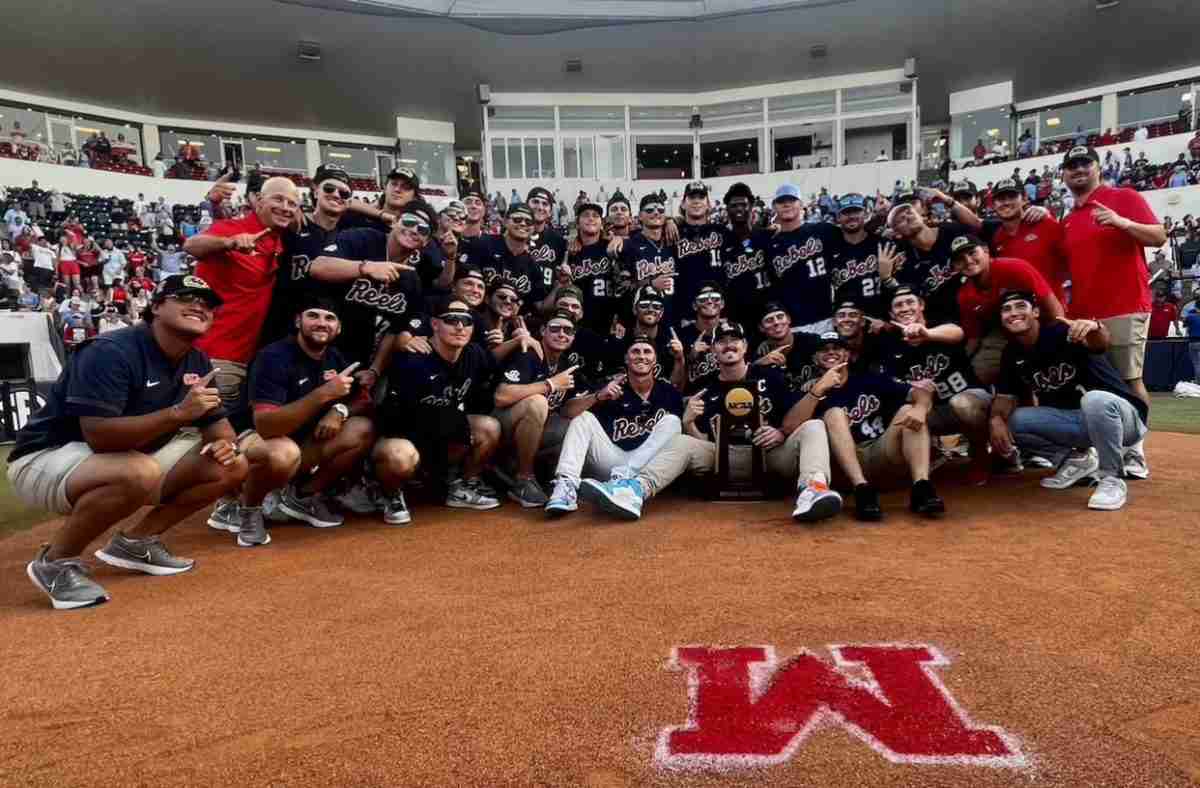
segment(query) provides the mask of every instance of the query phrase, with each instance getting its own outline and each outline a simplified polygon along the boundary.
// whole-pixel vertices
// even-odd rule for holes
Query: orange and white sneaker
[[[830,518],[839,513],[842,508],[842,497],[836,492],[831,490],[826,483],[814,480],[809,482],[800,489],[792,516],[796,521],[805,522],[812,522]]]

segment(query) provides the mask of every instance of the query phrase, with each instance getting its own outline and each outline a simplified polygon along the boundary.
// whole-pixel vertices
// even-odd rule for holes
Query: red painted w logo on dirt
[[[720,648],[700,646],[675,648],[671,667],[688,673],[689,711],[687,724],[664,729],[659,736],[654,760],[661,766],[672,768],[723,768],[777,764],[790,759],[810,735],[825,725],[840,725],[891,762],[1024,767],[1025,759],[1012,737],[996,726],[975,726],[932,669],[950,664],[938,650],[926,645],[882,644],[829,647],[835,667],[804,650],[779,665],[771,646]]]

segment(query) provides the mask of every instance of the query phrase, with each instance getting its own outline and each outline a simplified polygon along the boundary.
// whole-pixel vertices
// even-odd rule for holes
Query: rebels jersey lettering
[[[415,353],[396,353],[389,372],[389,380],[401,382],[389,388],[386,405],[393,413],[409,413],[423,407],[448,408],[466,412],[472,389],[476,382],[490,378],[495,366],[491,353],[472,343],[467,343],[455,363],[447,362],[436,350],[427,354]]]
[[[840,244],[836,244],[832,256],[832,285],[837,300],[852,298],[861,302],[867,314],[881,318],[887,315],[882,303],[881,282],[879,272],[878,253],[881,242],[878,237],[868,236],[864,241],[852,244],[842,239]]]
[[[567,258],[567,242],[565,238],[551,227],[547,226],[544,230],[531,235],[529,243],[528,254],[540,271],[542,276],[542,285],[547,293],[553,288],[556,270]]]
[[[721,251],[721,257],[726,285],[725,301],[727,311],[731,317],[741,323],[749,330],[756,325],[762,314],[762,306],[769,300],[772,283],[771,273],[767,266],[767,251],[772,233],[762,230],[755,230],[747,238],[739,238],[731,232],[727,233],[726,242]]]
[[[647,439],[659,421],[667,415],[682,416],[683,404],[681,394],[669,384],[657,379],[645,400],[626,381],[621,397],[614,400],[598,403],[592,407],[591,411],[613,443],[626,452],[635,450]]]
[[[961,324],[956,296],[964,278],[955,271],[950,252],[950,245],[954,238],[973,233],[970,229],[961,224],[950,222],[937,227],[938,235],[932,247],[927,252],[910,243],[899,243],[896,250],[905,254],[904,264],[896,274],[896,278],[900,283],[918,286],[924,291],[926,304],[925,309],[927,323],[932,326],[947,322]]]
[[[502,276],[512,281],[522,298],[524,311],[532,310],[534,304],[543,300],[548,292],[541,269],[533,261],[528,252],[517,255],[513,255],[503,237],[488,235],[470,239],[464,239],[460,261],[465,264],[477,266],[482,270],[486,284],[489,288],[495,279]]]
[[[640,232],[632,235],[625,239],[619,259],[620,267],[630,281],[630,291],[636,293],[638,285],[645,284],[656,277],[663,275],[670,277],[665,293],[667,297],[666,311],[662,322],[664,326],[670,325],[669,320],[673,310],[675,288],[676,262],[676,251],[674,246],[654,241]]]
[[[703,282],[711,279],[724,287],[725,281],[724,269],[721,253],[728,240],[729,231],[723,226],[711,223],[692,225],[684,223],[679,229],[679,239],[676,245],[676,265],[675,298],[681,320],[693,309],[693,301]],[[686,320],[692,317],[688,314]]]
[[[704,396],[704,411],[697,419],[697,427],[708,435],[709,439],[715,441],[718,427],[713,418],[722,415],[725,411],[724,400],[729,391],[736,388],[750,388],[758,395],[762,424],[780,428],[788,411],[799,398],[790,390],[782,375],[772,367],[750,366],[745,377],[739,381],[721,381],[718,373],[713,373],[703,382]]]
[[[827,223],[804,224],[795,230],[779,232],[772,237],[768,249],[767,259],[774,280],[773,297],[782,302],[790,315],[794,326],[805,326],[831,318],[833,313],[832,280],[827,259],[828,247],[840,240],[840,230]]]
[[[583,247],[579,252],[569,258],[573,284],[582,291],[584,312],[583,324],[598,332],[607,333],[610,329],[613,316],[617,313],[617,262],[607,253],[607,243],[602,240]]]
[[[341,332],[337,340],[337,346],[349,362],[370,363],[378,335],[390,330],[393,325],[405,325],[420,313],[422,306],[420,277],[415,271],[402,271],[397,280],[389,283],[379,282],[366,277],[360,277],[342,286],[342,304],[339,314]],[[377,230],[364,228],[339,233],[333,256],[352,261],[387,261],[387,235]]]
[[[1009,341],[1002,355],[1001,374],[997,386],[998,393],[1024,399],[1036,393],[1039,406],[1079,411],[1083,394],[1093,390],[1107,391],[1124,399],[1134,406],[1144,423],[1148,421],[1148,405],[1134,395],[1104,353],[1092,353],[1084,345],[1068,341],[1068,328],[1060,322],[1041,327],[1036,344],[1027,348],[1015,341]]]
[[[823,371],[813,360],[813,356],[819,344],[819,336],[802,332],[793,335],[792,344],[784,347],[783,351],[787,362],[785,367],[770,367],[780,371],[790,391],[797,394],[806,393],[817,379],[822,376]],[[774,350],[770,342],[765,340],[756,348],[755,359],[761,358]]]
[[[284,247],[276,277],[270,312],[260,335],[260,348],[289,335],[293,326],[296,311],[303,298],[311,292],[325,289],[326,284],[311,278],[311,263],[322,255],[337,255],[337,228],[327,231],[309,220],[299,233],[289,232],[283,237]]]
[[[851,374],[845,385],[830,392],[818,406],[814,415],[819,418],[831,408],[844,408],[849,420],[852,436],[858,445],[881,438],[898,411],[907,401],[911,387],[890,377],[873,373]]]
[[[962,344],[950,344],[927,342],[915,347],[909,345],[889,330],[880,355],[886,373],[897,379],[911,384],[921,380],[929,380],[934,384],[936,391],[935,402],[944,403],[954,396],[968,389],[981,387]]]
[[[524,385],[545,380],[576,365],[582,365],[582,360],[579,355],[568,350],[551,366],[533,351],[518,351],[509,356],[499,377],[498,384]],[[587,382],[584,369],[581,369],[572,374],[576,384],[570,389],[559,388],[546,397],[551,412],[556,412],[566,400],[589,390],[590,386]]]
[[[718,366],[713,348],[715,327],[711,330],[702,332],[697,323],[692,322],[676,330],[684,349],[687,366],[684,392],[689,395],[700,389],[699,381],[717,372]],[[701,353],[695,354],[692,347],[700,340],[709,348]]]

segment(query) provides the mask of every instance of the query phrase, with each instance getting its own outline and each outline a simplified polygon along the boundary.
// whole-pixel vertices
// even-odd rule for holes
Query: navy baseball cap
[[[390,181],[394,179],[400,179],[408,182],[412,188],[420,190],[420,181],[418,177],[412,169],[401,167],[394,167],[388,174],[386,180]]]
[[[1013,193],[1024,194],[1023,188],[1013,179],[1010,178],[1001,180],[993,187],[992,191],[993,195],[998,195],[1008,193]]]
[[[1033,292],[1025,290],[1008,290],[1003,293],[1000,299],[1000,305],[1015,301],[1024,301],[1029,303],[1033,306],[1038,306],[1039,302],[1036,296]]]
[[[1100,160],[1099,156],[1095,149],[1089,146],[1074,146],[1065,155],[1063,161],[1063,166],[1067,166],[1074,161],[1087,159],[1099,164]]]
[[[685,186],[684,196],[688,197],[694,194],[699,194],[703,196],[708,196],[709,192],[709,188],[702,182],[698,181],[688,182],[686,188]]]
[[[846,340],[835,331],[828,331],[822,333],[819,337],[814,350],[819,351],[830,345],[846,348],[847,344]]]
[[[648,205],[663,205],[662,199],[656,194],[651,193],[643,196],[640,201],[639,206],[639,211],[644,211]]]
[[[531,189],[527,195],[526,202],[536,198],[542,198],[552,205],[553,205],[555,201],[552,193],[544,187],[537,186]]]
[[[632,209],[629,200],[618,189],[610,198],[607,203],[607,209],[610,210],[614,204],[624,204],[627,209]]]
[[[839,201],[837,209],[839,213],[849,210],[857,209],[861,210],[865,209],[865,199],[862,194],[854,193],[844,195]]]
[[[735,322],[723,320],[719,322],[714,331],[714,341],[719,340],[725,337],[733,337],[737,339],[745,339],[745,332],[741,325]]]
[[[602,206],[595,202],[589,200],[581,203],[576,207],[575,212],[576,217],[579,217],[585,211],[590,210],[595,211],[600,218],[604,217],[605,212]]]
[[[977,237],[973,235],[961,235],[956,237],[951,241],[950,248],[951,257],[955,258],[972,250],[979,247],[984,246],[983,242]]]
[[[349,186],[351,181],[348,172],[338,165],[323,164],[318,167],[312,180],[313,185],[322,183],[323,181],[333,179],[341,182]]]
[[[202,296],[213,309],[220,306],[225,302],[205,280],[192,274],[175,274],[165,278],[154,295],[154,301],[159,302],[173,296],[191,294]]]

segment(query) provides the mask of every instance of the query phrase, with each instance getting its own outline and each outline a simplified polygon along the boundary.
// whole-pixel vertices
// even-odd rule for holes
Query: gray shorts
[[[86,442],[76,441],[59,447],[46,449],[23,456],[8,464],[7,477],[17,495],[27,504],[61,515],[70,514],[73,503],[67,499],[67,481],[78,467],[95,454]],[[158,463],[163,478],[190,451],[200,443],[200,434],[194,431],[176,433],[169,442],[150,456]],[[161,481],[153,502],[157,503],[161,494]]]
[[[931,435],[954,435],[963,433],[963,425],[948,401],[933,406],[926,421]],[[965,394],[979,400],[985,409],[989,407],[994,396],[988,391],[981,388],[970,388],[954,396]]]

